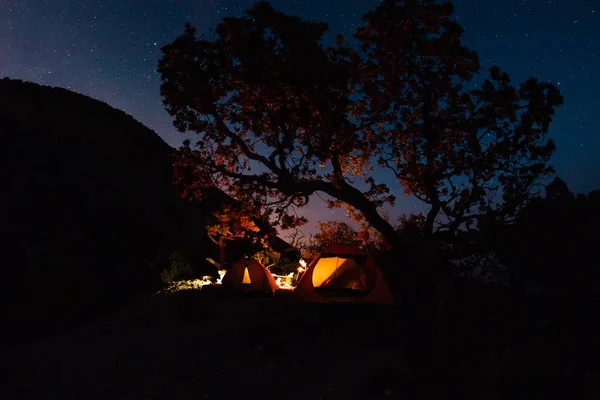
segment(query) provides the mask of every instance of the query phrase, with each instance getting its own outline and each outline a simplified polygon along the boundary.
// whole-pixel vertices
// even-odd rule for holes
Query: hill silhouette
[[[178,197],[172,182],[172,148],[154,132],[125,113],[97,100],[60,88],[48,87],[6,78],[0,81],[0,182],[3,194],[0,198],[0,247],[2,251],[3,276],[0,293],[4,304],[12,304],[3,313],[19,330],[36,331],[116,305],[133,296],[154,290],[161,285],[160,271],[171,263],[173,254],[185,248],[188,258],[196,256],[193,273],[197,275],[214,272],[206,257],[217,257],[217,250],[204,234],[202,224],[220,205],[224,195],[216,190],[201,204],[191,203]]]

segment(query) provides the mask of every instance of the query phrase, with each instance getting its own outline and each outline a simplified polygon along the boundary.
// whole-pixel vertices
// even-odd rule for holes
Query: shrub
[[[164,269],[163,270],[160,275],[163,282],[168,283],[178,280],[191,277],[193,272],[191,262],[179,249],[171,254],[170,259],[171,261],[169,267]]]

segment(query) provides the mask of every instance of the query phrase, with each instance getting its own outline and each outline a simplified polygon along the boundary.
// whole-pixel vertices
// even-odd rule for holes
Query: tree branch
[[[243,139],[238,135],[230,130],[224,122],[216,110],[214,110],[212,115],[216,122],[220,132],[227,136],[229,138],[237,145],[238,145],[245,156],[252,160],[258,161],[277,174],[281,173],[280,169],[273,163],[265,157],[256,153],[251,150]]]

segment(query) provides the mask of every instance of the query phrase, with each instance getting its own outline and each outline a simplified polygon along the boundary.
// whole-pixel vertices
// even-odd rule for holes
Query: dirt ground
[[[402,397],[396,380],[385,377],[401,371],[398,333],[400,328],[393,317],[395,312],[393,308],[350,305],[334,306],[296,305],[287,292],[278,293],[275,297],[225,297],[216,287],[197,291],[184,291],[156,296],[136,301],[114,314],[82,325],[77,328],[52,337],[2,350],[0,380],[4,399],[231,399],[373,399]]]

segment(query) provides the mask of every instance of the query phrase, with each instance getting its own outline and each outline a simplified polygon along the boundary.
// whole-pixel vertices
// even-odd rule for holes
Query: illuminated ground
[[[398,368],[398,351],[394,325],[387,309],[364,312],[349,312],[349,307],[342,310],[345,315],[335,310],[294,305],[289,292],[282,291],[276,297],[222,298],[217,287],[160,294],[152,298],[135,302],[120,312],[54,338],[15,347],[0,354],[4,365],[2,373],[3,398],[146,399],[172,398],[177,399],[239,399],[243,398],[282,399],[336,399],[387,398],[396,394],[393,381],[382,385],[376,377],[383,371]]]

